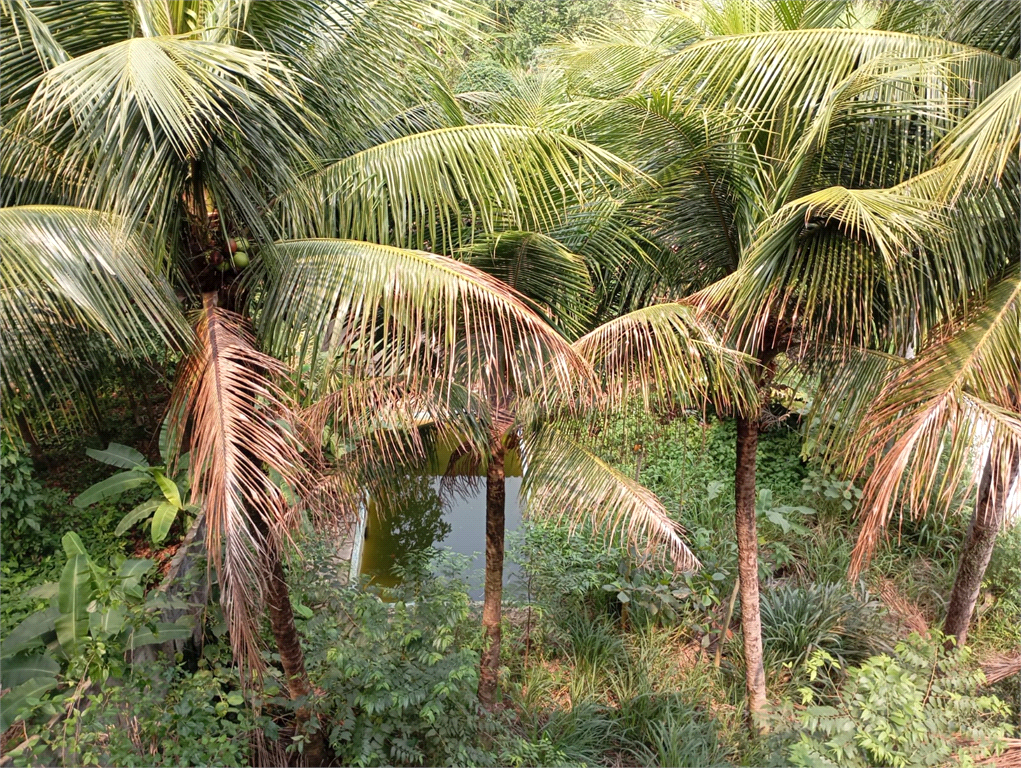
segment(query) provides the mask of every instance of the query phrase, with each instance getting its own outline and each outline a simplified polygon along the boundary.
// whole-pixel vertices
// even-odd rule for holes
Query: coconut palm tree
[[[1001,262],[992,261],[982,290],[971,304],[963,305],[943,325],[923,330],[912,358],[886,356],[832,377],[822,391],[817,422],[831,430],[839,408],[841,428],[829,436],[823,452],[854,474],[873,468],[864,489],[865,515],[852,562],[852,577],[866,565],[896,506],[914,516],[948,508],[963,493],[974,492],[975,510],[962,550],[943,628],[945,634],[963,646],[984,575],[1016,476],[1021,434],[1019,388],[1019,302],[1016,218],[1020,209],[1017,154],[1021,132],[1016,117],[1021,86],[1021,75],[1013,76],[963,120],[937,147],[938,166],[912,183],[928,188],[929,197],[947,204],[951,237],[941,244],[955,261],[970,249],[1000,255]]]
[[[453,0],[440,8],[410,0],[338,3],[141,2],[131,6],[4,3],[2,57],[6,73],[3,106],[3,297],[5,403],[31,392],[38,402],[76,402],[83,363],[144,353],[146,345],[168,343],[188,353],[170,409],[176,439],[191,443],[194,497],[204,504],[207,552],[216,569],[233,648],[242,669],[258,673],[262,663],[257,627],[265,605],[300,723],[310,717],[310,687],[284,581],[282,549],[302,506],[315,515],[325,493],[342,511],[350,506],[349,486],[330,477],[318,461],[321,434],[310,434],[299,408],[365,378],[398,377],[411,391],[440,376],[485,393],[509,376],[534,391],[573,389],[578,358],[513,291],[469,266],[418,248],[458,241],[467,209],[471,229],[484,231],[507,219],[542,223],[582,179],[622,178],[627,165],[582,141],[517,126],[468,124],[429,105],[444,101],[430,72],[435,50],[405,34],[410,24],[437,46],[475,25],[475,9]],[[311,729],[308,760],[325,761],[324,735]],[[495,357],[506,361],[496,376],[486,364]],[[299,493],[300,504],[289,503],[288,488]]]
[[[660,240],[667,255],[653,296],[683,300],[662,306],[654,316],[626,315],[615,322],[650,340],[630,353],[610,357],[611,347],[593,346],[605,360],[601,372],[612,379],[627,371],[644,369],[637,355],[669,351],[651,341],[673,333],[674,318],[699,308],[721,318],[723,339],[754,359],[751,371],[764,398],[780,355],[805,365],[843,359],[859,348],[903,352],[919,331],[943,324],[1010,265],[1013,251],[997,248],[965,250],[942,237],[944,206],[932,192],[933,178],[907,182],[934,166],[937,146],[969,111],[992,95],[1018,71],[1016,61],[969,45],[968,36],[935,38],[886,30],[897,20],[892,3],[865,18],[851,4],[707,3],[695,13],[664,7],[632,29],[614,30],[568,47],[563,61],[577,89],[573,106],[578,133],[629,160],[658,182],[649,197],[658,225],[647,234]],[[755,721],[766,702],[759,622],[754,487],[759,404],[738,412],[735,502],[749,714]],[[1004,234],[1006,217],[988,211],[989,227]],[[653,370],[672,368],[667,354]]]
[[[265,607],[300,725],[311,720],[305,758],[321,763],[327,754],[322,732],[313,726],[311,688],[287,593],[283,547],[304,512],[316,520],[353,514],[361,481],[371,482],[373,469],[416,455],[416,420],[424,410],[453,423],[463,403],[481,402],[490,486],[486,627],[490,642],[483,663],[479,694],[491,702],[498,660],[502,545],[503,456],[507,438],[538,422],[533,414],[565,407],[592,385],[590,367],[538,313],[536,303],[476,268],[422,249],[471,248],[472,237],[495,239],[497,228],[549,231],[564,221],[561,212],[632,174],[625,162],[581,140],[533,127],[470,121],[431,72],[432,49],[407,41],[406,26],[432,19],[426,32],[439,40],[472,27],[471,8],[452,2],[425,16],[419,3],[139,4],[90,17],[83,6],[5,4],[4,62],[18,76],[4,103],[4,198],[0,226],[5,247],[3,321],[6,394],[74,404],[83,362],[101,363],[92,347],[117,358],[140,354],[147,345],[167,343],[187,352],[170,406],[172,441],[191,444],[194,498],[203,502],[208,556],[217,571],[234,653],[244,670],[260,671],[259,618]],[[554,441],[537,432],[527,438],[531,508],[582,511],[616,525],[626,517],[665,539],[683,563],[686,549],[656,499],[577,447],[552,468]],[[566,472],[583,472],[566,497],[543,487]],[[395,83],[387,51],[402,51],[405,69]],[[103,21],[93,35],[83,23]],[[340,93],[328,83],[350,82]]]

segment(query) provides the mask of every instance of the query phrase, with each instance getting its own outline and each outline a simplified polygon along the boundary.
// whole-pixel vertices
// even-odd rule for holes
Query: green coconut
[[[232,255],[233,263],[236,268],[241,269],[247,267],[250,261],[247,252],[239,250]]]

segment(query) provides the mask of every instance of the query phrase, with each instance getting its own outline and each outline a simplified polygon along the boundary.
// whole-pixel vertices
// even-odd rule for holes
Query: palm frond
[[[28,390],[44,408],[51,395],[73,404],[80,394],[78,373],[82,358],[92,357],[85,340],[90,333],[102,335],[119,355],[134,354],[155,346],[186,347],[192,337],[171,288],[157,272],[144,232],[132,231],[121,219],[93,211],[66,207],[31,206],[0,208],[0,247],[4,255],[0,263],[0,333],[3,337],[3,383],[5,404],[14,400],[18,391]]]
[[[941,505],[973,486],[974,449],[982,443],[990,444],[1006,475],[1006,465],[1021,453],[1021,381],[1021,281],[1012,278],[1004,280],[989,292],[985,309],[961,328],[949,327],[946,340],[932,345],[911,364],[902,368],[869,410],[858,431],[848,463],[852,472],[860,472],[875,458],[875,466],[865,486],[862,509],[868,510],[852,558],[852,571],[857,572],[866,564],[896,505],[916,516],[924,513],[934,498]]]
[[[913,250],[921,247],[933,232],[943,232],[942,210],[898,187],[890,190],[852,190],[838,186],[814,192],[781,208],[766,224],[740,267],[740,278],[734,282],[728,323],[743,346],[772,345],[774,339],[766,337],[783,326],[797,328],[806,348],[822,342],[871,346],[882,336],[882,313],[903,317],[922,308],[920,298],[927,292],[911,255]]]
[[[606,391],[612,403],[619,404],[638,391],[647,401],[654,395],[691,402],[700,407],[711,401],[722,411],[735,407],[741,411],[758,399],[747,368],[748,358],[723,344],[718,331],[709,319],[688,304],[670,303],[645,307],[606,323],[575,342],[574,347],[603,378]]]
[[[941,162],[949,166],[944,189],[955,195],[965,190],[1000,183],[1010,164],[1017,166],[1018,150],[1021,141],[1021,120],[1017,119],[1021,111],[1021,74],[1016,74],[986,99],[947,135],[938,149]]]
[[[306,468],[293,431],[286,426],[287,398],[276,381],[288,373],[282,363],[256,349],[255,340],[242,317],[216,306],[216,294],[206,294],[196,328],[197,348],[184,364],[171,403],[175,434],[180,435],[190,426],[192,503],[203,505],[206,523],[206,552],[219,578],[221,598],[235,656],[244,671],[261,671],[259,628],[263,610],[268,548],[277,547],[294,525],[294,508],[288,505],[284,490],[272,481],[264,466],[279,474],[292,490],[309,486]]]
[[[464,253],[470,264],[503,282],[527,299],[534,310],[568,337],[577,337],[594,310],[594,287],[585,259],[579,255],[568,250],[561,242],[550,236],[536,232],[504,231],[480,238]]]
[[[34,152],[32,142],[19,142],[3,161],[5,187],[26,179],[51,178],[54,186],[80,190],[76,204],[116,212],[132,221],[153,224],[158,239],[178,220],[181,191],[190,175],[194,184],[207,180],[235,208],[241,209],[250,227],[261,227],[269,189],[289,181],[295,160],[303,156],[302,136],[310,131],[288,70],[271,55],[188,36],[132,38],[81,55],[49,70],[38,84],[28,105],[11,128],[46,146],[47,153]]]
[[[963,0],[953,5],[953,14],[946,33],[949,39],[1013,59],[1017,59],[1021,53],[1021,16],[1014,0]]]
[[[124,39],[131,35],[131,16],[124,4],[112,3],[39,3],[22,0],[5,0],[0,6],[0,68],[4,73],[0,99],[0,113],[5,123],[24,108],[31,97],[33,89],[45,72],[72,58]]]
[[[701,566],[681,537],[682,529],[671,518],[655,494],[610,466],[574,440],[552,428],[547,427],[523,436],[520,441],[523,467],[522,495],[527,513],[569,522],[572,531],[580,525],[590,524],[595,530],[609,533],[611,540],[618,539],[628,543],[648,542],[668,555],[676,567],[683,570],[694,570]]]
[[[1018,71],[1017,61],[941,39],[875,30],[828,28],[757,33],[713,38],[689,46],[650,70],[636,88],[640,92],[658,89],[696,93],[703,106],[713,109],[724,107],[744,112],[758,121],[759,134],[770,142],[772,156],[782,156],[816,115],[825,98],[855,70],[878,58],[920,60],[952,56],[951,76],[938,85],[942,91],[929,94],[958,103],[957,113],[962,116]],[[909,99],[916,99],[914,93],[904,93]]]
[[[633,177],[631,167],[613,155],[583,141],[537,129],[499,124],[478,124],[453,127],[417,134],[381,144],[337,161],[309,177],[282,201],[282,213],[294,235],[360,239],[376,243],[438,250],[455,247],[462,231],[478,227],[487,232],[509,219],[514,229],[545,230],[560,222],[566,194],[577,195],[593,182],[596,189]]]
[[[310,383],[309,395],[325,392],[331,376],[403,377],[412,383],[435,378],[458,382],[498,400],[515,392],[556,399],[570,392],[583,392],[591,386],[591,370],[562,337],[546,325],[518,293],[478,269],[444,256],[358,241],[321,239],[286,241],[275,245],[266,294],[258,309],[260,333],[269,350],[303,370]]]

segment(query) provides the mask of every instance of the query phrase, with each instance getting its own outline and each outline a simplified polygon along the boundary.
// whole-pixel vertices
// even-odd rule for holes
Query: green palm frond
[[[0,243],[4,255],[0,265],[0,333],[3,337],[3,380],[5,404],[27,388],[44,408],[51,394],[71,402],[77,399],[80,358],[90,356],[84,345],[84,333],[98,333],[107,339],[117,354],[132,354],[154,345],[186,346],[191,336],[173,292],[156,270],[144,233],[133,231],[120,219],[93,211],[61,207],[29,206],[0,209]]]
[[[614,98],[628,91],[644,72],[667,56],[704,37],[705,33],[696,20],[681,9],[667,3],[656,3],[644,13],[623,23],[602,25],[595,28],[584,38],[563,45],[558,51],[557,63],[564,67],[571,91],[591,98]]]
[[[762,166],[753,146],[737,136],[736,117],[725,112],[708,114],[683,99],[677,99],[665,92],[640,97],[630,96],[610,101],[574,105],[585,134],[597,143],[609,147],[653,178],[656,184],[638,189],[632,197],[643,206],[646,220],[642,224],[661,243],[678,254],[677,265],[690,267],[680,271],[673,284],[687,282],[702,285],[736,268],[743,247],[741,233],[751,228],[761,206],[752,204],[760,195],[758,184]]]
[[[72,58],[124,39],[131,34],[131,15],[123,3],[36,3],[23,0],[4,0],[0,5],[0,68],[4,73],[0,99],[0,113],[5,123],[26,106],[32,94],[33,88],[45,72]]]
[[[478,124],[453,127],[417,134],[381,144],[330,164],[307,179],[284,198],[281,209],[291,231],[298,236],[334,236],[409,247],[429,247],[438,250],[455,245],[462,230],[478,227],[489,232],[508,220],[515,229],[547,230],[561,220],[565,195],[576,195],[594,182],[596,189],[634,176],[630,167],[612,154],[583,141],[537,129],[499,124]]]
[[[578,337],[594,310],[595,290],[585,259],[551,236],[535,232],[503,231],[476,240],[464,254],[471,265],[498,279],[526,298],[533,309],[568,337]]]
[[[902,189],[880,190],[854,190],[838,187],[816,191],[781,208],[767,223],[739,269],[739,278],[733,284],[728,324],[743,344],[773,343],[766,336],[784,323],[798,331],[806,347],[825,343],[870,345],[876,343],[884,333],[883,316],[903,317],[927,309],[921,299],[929,287],[911,255],[930,238],[945,231],[942,210]]]
[[[1008,58],[1017,59],[1021,53],[1021,20],[1015,0],[963,0],[954,4],[953,8],[954,14],[946,32],[949,39],[995,53]]]
[[[651,396],[693,403],[699,408],[711,401],[722,411],[736,408],[741,411],[758,400],[747,366],[749,360],[742,354],[724,345],[717,330],[709,319],[687,304],[671,303],[654,305],[637,310],[606,323],[575,342],[574,347],[602,377],[611,403],[620,405],[637,391],[648,401]]]
[[[947,338],[925,350],[917,359],[899,370],[862,420],[846,465],[854,473],[862,472],[874,459],[874,468],[865,486],[862,509],[867,512],[852,559],[852,571],[857,572],[866,564],[896,505],[913,516],[923,515],[935,495],[936,504],[946,505],[957,492],[973,487],[974,450],[983,442],[989,442],[1004,463],[1021,454],[1021,380],[1021,281],[1011,277],[990,290],[984,310],[968,319],[963,328],[947,327]]]
[[[748,114],[757,121],[762,136],[769,139],[774,156],[784,154],[814,118],[829,93],[840,86],[853,71],[878,58],[920,60],[951,57],[950,76],[939,85],[944,94],[935,92],[928,95],[956,103],[959,116],[979,103],[1019,70],[1017,62],[990,53],[944,40],[885,31],[829,28],[758,33],[709,39],[689,46],[651,69],[636,88],[641,92],[657,89],[695,93],[707,109],[724,107]],[[916,100],[914,93],[904,93],[905,98]]]
[[[128,39],[71,59],[45,73],[14,128],[47,145],[48,153],[33,152],[31,142],[15,143],[16,151],[3,159],[5,186],[24,178],[52,177],[55,183],[79,190],[77,204],[116,212],[135,222],[145,221],[155,226],[158,239],[178,218],[181,190],[190,175],[193,186],[206,178],[230,207],[239,209],[253,227],[260,227],[268,189],[288,181],[295,160],[302,152],[300,136],[308,130],[287,69],[270,55],[187,36]]]
[[[609,533],[611,540],[618,539],[628,543],[649,542],[652,548],[666,554],[680,570],[694,570],[701,566],[681,537],[682,529],[670,516],[655,494],[618,471],[562,432],[547,427],[520,438],[523,472],[521,493],[527,514],[548,517],[559,522],[568,521],[572,531],[580,525],[591,525],[595,530]]]
[[[960,114],[961,105],[946,85],[956,77],[953,71],[957,57],[935,57],[919,59],[878,57],[855,69],[842,81],[825,94],[816,113],[790,151],[774,171],[778,180],[775,201],[784,202],[820,186],[832,185],[878,188],[900,184],[931,166],[934,149],[953,127]]]
[[[315,239],[277,243],[265,296],[258,308],[260,333],[270,351],[294,363],[295,369],[304,371],[312,392],[322,393],[333,375],[404,378],[413,384],[434,378],[457,381],[498,401],[512,392],[526,393],[543,400],[591,386],[591,370],[562,337],[546,325],[517,292],[474,267],[435,254],[355,241]]]
[[[810,377],[816,379],[810,406],[802,420],[804,437],[803,452],[829,467],[840,466],[843,461],[843,453],[860,428],[860,424],[895,372],[907,363],[905,358],[873,350],[854,347],[826,349],[811,358],[805,366]]]
[[[962,191],[1000,182],[1010,165],[1017,165],[1021,131],[1021,74],[1016,74],[985,100],[947,135],[939,148],[940,161],[950,167],[945,186],[951,194],[958,194]]]

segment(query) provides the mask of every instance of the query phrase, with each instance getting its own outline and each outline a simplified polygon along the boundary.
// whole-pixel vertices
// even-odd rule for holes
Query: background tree
[[[1011,252],[991,248],[962,257],[960,248],[937,246],[943,204],[920,184],[895,187],[934,165],[936,148],[957,122],[1015,74],[1016,63],[992,53],[941,39],[861,28],[891,21],[889,7],[862,17],[853,6],[828,3],[790,4],[732,3],[707,5],[692,12],[663,7],[631,29],[609,31],[565,50],[568,79],[575,86],[576,131],[628,159],[658,182],[648,197],[657,224],[646,232],[660,242],[659,276],[646,295],[659,299],[698,292],[697,304],[725,318],[725,339],[758,360],[753,369],[765,398],[778,359],[802,363],[840,360],[853,349],[903,350],[918,331],[950,320],[948,309],[987,289],[987,275],[1003,271]],[[735,479],[743,626],[750,712],[755,715],[766,702],[757,614],[758,578],[755,553],[754,466],[759,417],[755,406],[738,415],[738,471]],[[786,77],[763,80],[763,73],[783,71]],[[991,227],[1005,220],[990,213]]]

